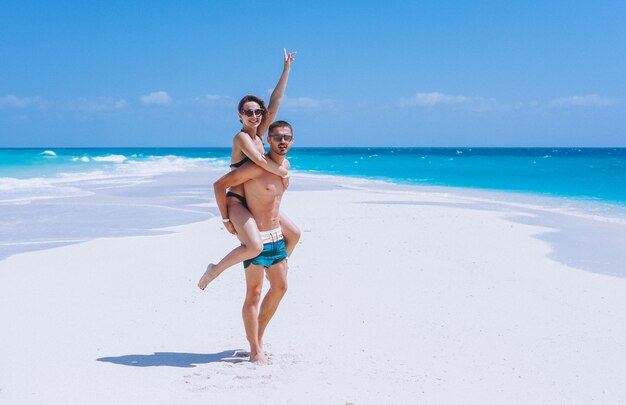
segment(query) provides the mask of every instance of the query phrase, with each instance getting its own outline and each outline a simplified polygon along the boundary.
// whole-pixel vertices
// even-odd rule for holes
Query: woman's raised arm
[[[285,92],[290,71],[290,65],[295,60],[294,56],[297,52],[288,53],[284,47],[284,65],[282,73],[278,82],[272,93],[266,113],[261,123],[257,129],[257,135],[262,138],[275,118],[277,114],[279,107]]]

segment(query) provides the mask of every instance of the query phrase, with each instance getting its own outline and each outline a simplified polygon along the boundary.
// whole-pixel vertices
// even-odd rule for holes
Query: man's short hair
[[[269,126],[268,133],[270,136],[275,128],[286,127],[290,129],[293,135],[293,129],[291,125],[288,122],[280,120],[274,122]]]

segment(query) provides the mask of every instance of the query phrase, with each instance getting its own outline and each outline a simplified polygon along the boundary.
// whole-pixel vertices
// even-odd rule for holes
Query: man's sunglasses
[[[275,134],[276,135],[271,135],[272,139],[276,142],[280,142],[284,139],[287,142],[289,142],[293,140],[293,135],[289,135]]]
[[[240,112],[248,117],[250,117],[254,115],[257,116],[262,116],[264,112],[264,110],[262,109],[249,110],[245,109],[247,110],[243,110]]]

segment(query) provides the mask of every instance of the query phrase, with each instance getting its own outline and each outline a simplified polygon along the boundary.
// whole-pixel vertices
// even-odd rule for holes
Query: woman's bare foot
[[[216,265],[212,264],[212,263],[207,266],[207,268],[205,272],[201,278],[198,283],[198,287],[202,290],[204,290],[208,284],[214,280],[219,274],[216,274],[214,270],[216,266]]]

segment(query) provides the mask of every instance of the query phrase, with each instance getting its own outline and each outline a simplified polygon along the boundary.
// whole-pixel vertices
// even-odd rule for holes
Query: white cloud
[[[165,105],[171,103],[172,99],[165,91],[157,91],[140,97],[142,103],[149,105],[153,104],[160,105]]]
[[[116,100],[108,98],[101,98],[97,100],[79,99],[76,103],[76,108],[82,111],[93,113],[105,111],[110,111],[122,109],[126,107],[127,103],[125,99]]]
[[[25,107],[29,105],[33,102],[32,98],[25,97],[21,98],[14,95],[7,95],[0,98],[0,108],[4,107],[21,108]]]
[[[589,94],[582,96],[574,96],[558,98],[553,99],[547,102],[547,106],[551,108],[565,107],[572,106],[588,107],[595,106],[609,106],[613,104],[613,100],[608,98],[599,96],[594,94]]]
[[[337,108],[337,101],[330,99],[316,99],[308,97],[299,97],[291,98],[285,95],[284,94],[281,104],[281,108],[292,109],[296,110],[306,108],[318,108],[333,109]],[[265,99],[266,105],[268,105],[269,100],[274,89],[270,88],[266,90],[267,96]]]
[[[400,98],[399,103],[400,107],[410,107],[414,106],[425,107],[440,105],[476,104],[484,102],[484,99],[480,97],[471,97],[460,95],[452,95],[436,92],[431,92],[429,93],[416,93],[413,97],[407,98]]]
[[[234,97],[222,95],[214,94],[208,94],[204,96],[196,99],[195,98],[195,102],[213,107],[225,107],[236,108],[236,101]]]
[[[226,96],[213,94],[207,94],[205,97],[206,100],[211,101],[227,101],[231,102],[234,101],[234,98],[230,96]]]

